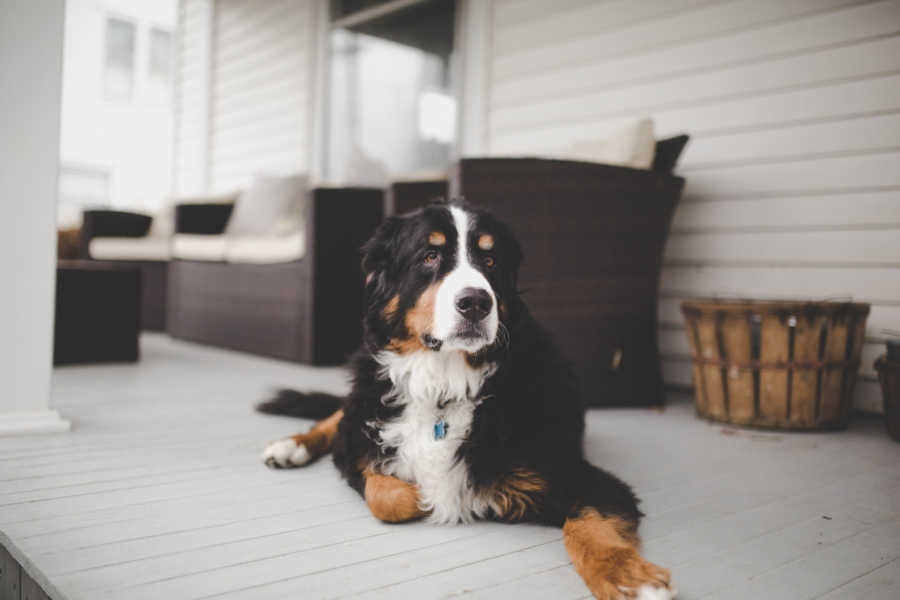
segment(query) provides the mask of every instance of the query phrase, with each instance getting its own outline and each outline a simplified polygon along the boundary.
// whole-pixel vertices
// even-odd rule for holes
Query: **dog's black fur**
[[[499,368],[487,379],[480,395],[485,399],[475,410],[471,431],[458,453],[458,459],[467,463],[470,485],[479,490],[488,488],[515,469],[526,469],[539,475],[548,485],[524,518],[558,526],[590,507],[602,515],[618,517],[636,528],[641,516],[633,491],[615,476],[590,464],[583,455],[584,409],[576,394],[572,373],[551,342],[550,337],[531,316],[517,288],[517,276],[522,257],[520,246],[506,226],[483,210],[467,205],[464,209],[476,215],[479,230],[492,233],[496,244],[489,254],[472,245],[469,255],[479,257],[479,268],[488,279],[501,307],[501,320],[509,334],[469,359],[474,363],[492,360]],[[364,495],[365,481],[361,465],[376,464],[392,451],[377,444],[378,433],[371,425],[395,419],[403,408],[381,401],[390,391],[391,382],[378,376],[380,366],[373,356],[394,340],[410,338],[403,316],[413,307],[423,292],[454,266],[449,253],[428,265],[423,254],[435,251],[422,243],[429,231],[440,230],[454,236],[446,205],[433,205],[408,215],[388,218],[364,247],[363,269],[367,277],[363,346],[352,359],[354,378],[351,394],[343,399],[287,394],[261,406],[265,411],[317,418],[340,405],[344,411],[333,449],[334,463],[354,489]],[[448,238],[446,248],[453,248],[456,241]],[[393,299],[397,309],[385,311]],[[428,340],[422,340],[426,352]]]

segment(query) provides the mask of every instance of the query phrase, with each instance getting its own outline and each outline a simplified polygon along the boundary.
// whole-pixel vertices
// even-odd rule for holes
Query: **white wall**
[[[688,182],[667,248],[659,312],[665,377],[669,383],[690,384],[688,349],[678,305],[683,298],[698,295],[760,297],[847,298],[873,302],[856,401],[859,407],[878,410],[881,401],[872,364],[882,349],[882,328],[900,329],[900,2],[849,0],[674,0],[593,2],[589,0],[493,0],[485,149],[493,154],[548,153],[583,139],[604,135],[624,119],[651,115],[661,136],[688,131],[693,137],[678,169]]]
[[[288,0],[181,0],[179,10],[181,29],[177,67],[175,162],[176,193],[183,194],[207,191],[226,191],[244,186],[255,173],[290,173],[307,171],[310,163],[309,152],[312,129],[310,114],[314,99],[312,91],[318,46],[317,31],[320,2]]]
[[[55,227],[58,162],[64,0],[0,1],[0,91],[0,189],[3,195],[0,205],[0,278],[5,282],[0,298],[0,433],[65,429],[69,425],[48,409],[52,353],[53,315],[55,280]]]
[[[108,171],[110,175],[109,200],[114,207],[155,213],[171,191],[172,161],[172,99],[154,98],[149,89],[149,36],[152,27],[175,33],[175,0],[68,0],[66,4],[62,124],[59,157],[64,163]],[[103,84],[106,53],[106,22],[109,17],[119,18],[134,24],[136,31],[133,98],[127,100],[111,100],[105,97]]]
[[[209,107],[212,48],[212,21],[214,0],[179,0],[178,5],[177,23],[174,92],[174,113],[173,188],[175,194],[181,196],[206,192],[208,184]]]

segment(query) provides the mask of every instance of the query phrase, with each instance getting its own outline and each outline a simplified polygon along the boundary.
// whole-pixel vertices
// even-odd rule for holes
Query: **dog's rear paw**
[[[268,466],[274,468],[291,468],[303,466],[309,462],[311,458],[309,451],[302,443],[298,443],[294,438],[286,438],[269,443],[262,455],[263,462]]]

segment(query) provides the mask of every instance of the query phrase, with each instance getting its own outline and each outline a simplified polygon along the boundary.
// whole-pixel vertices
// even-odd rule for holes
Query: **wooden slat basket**
[[[847,426],[869,309],[869,304],[838,302],[813,302],[714,300],[697,299],[682,302],[692,352],[696,410],[699,415],[717,421],[739,425],[794,430],[837,429]]]

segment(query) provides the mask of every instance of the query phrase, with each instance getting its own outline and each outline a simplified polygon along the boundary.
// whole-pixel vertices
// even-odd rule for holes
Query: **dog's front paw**
[[[643,585],[637,590],[636,600],[673,600],[676,596],[676,592],[673,588],[665,587],[657,587],[650,585]]]
[[[676,594],[670,587],[670,575],[669,571],[643,559],[634,548],[627,547],[607,548],[596,556],[591,556],[591,570],[585,574],[585,581],[594,596],[599,600],[672,600]]]
[[[263,462],[268,466],[274,468],[291,468],[303,466],[310,461],[311,456],[305,445],[292,438],[286,438],[269,443],[262,455]]]

